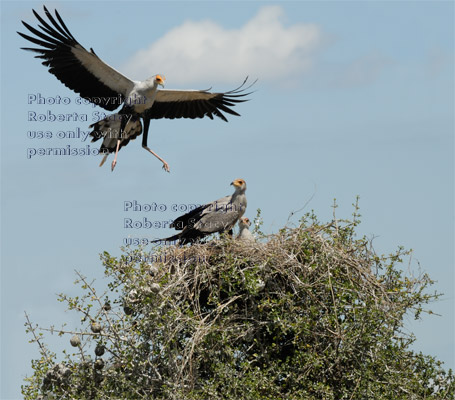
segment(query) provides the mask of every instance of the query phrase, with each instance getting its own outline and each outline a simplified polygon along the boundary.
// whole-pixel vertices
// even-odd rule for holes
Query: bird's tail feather
[[[180,239],[180,234],[180,233],[167,238],[159,239],[151,241],[149,242],[152,243],[158,243],[165,244],[167,242],[172,242]]]
[[[142,125],[138,116],[117,113],[108,116],[101,120],[89,126],[89,127],[94,129],[90,134],[93,143],[101,138],[104,138],[100,149],[100,153],[111,153],[116,150],[117,142],[121,138],[119,149],[128,144],[130,140],[133,140],[142,133]],[[128,118],[123,134],[120,132],[121,122],[121,118]]]

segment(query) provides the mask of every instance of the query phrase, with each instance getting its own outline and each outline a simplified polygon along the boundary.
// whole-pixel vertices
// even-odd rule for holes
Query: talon
[[[163,167],[162,167],[165,171],[169,173],[170,171],[169,165],[165,162],[163,163]]]
[[[111,171],[113,171],[116,165],[117,161],[115,160],[113,160],[112,163],[111,167]]]

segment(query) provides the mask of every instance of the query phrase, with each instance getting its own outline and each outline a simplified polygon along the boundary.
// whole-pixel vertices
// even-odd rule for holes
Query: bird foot
[[[118,161],[114,160],[113,159],[111,167],[111,171],[113,171],[117,163],[117,162]]]
[[[166,172],[170,172],[169,164],[167,162],[163,161],[163,167],[162,167]]]

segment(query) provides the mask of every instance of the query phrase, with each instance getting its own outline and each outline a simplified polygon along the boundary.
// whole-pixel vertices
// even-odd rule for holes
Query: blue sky
[[[258,80],[250,101],[235,107],[242,117],[229,117],[229,124],[219,120],[152,121],[148,145],[170,164],[171,174],[164,173],[158,160],[140,148],[140,138],[121,150],[115,172],[110,172],[109,163],[99,169],[100,156],[27,156],[27,148],[99,146],[76,139],[58,139],[56,133],[88,129],[95,107],[74,104],[78,95],[61,85],[31,53],[18,49],[28,44],[15,31],[25,32],[20,20],[36,25],[31,9],[42,10],[42,2],[1,2],[1,214],[2,218],[1,293],[1,399],[19,398],[23,376],[31,374],[30,359],[38,357],[38,347],[29,343],[24,327],[24,310],[41,326],[78,325],[79,316],[64,311],[64,305],[56,301],[56,293],[77,294],[75,269],[105,285],[98,254],[105,250],[117,256],[124,237],[163,237],[172,233],[166,229],[123,229],[124,219],[172,220],[180,214],[171,210],[173,204],[201,204],[231,193],[230,182],[237,177],[247,180],[248,217],[253,218],[261,207],[265,233],[274,233],[286,224],[290,213],[308,205],[290,222],[295,224],[302,213],[313,209],[323,222],[331,220],[333,198],[338,199],[337,217],[349,218],[355,198],[359,194],[362,219],[358,234],[375,237],[373,244],[379,253],[391,253],[400,245],[414,250],[412,268],[417,275],[420,268],[438,282],[433,287],[445,295],[430,307],[438,316],[424,316],[422,321],[407,320],[409,330],[417,335],[416,349],[445,361],[447,368],[454,367],[454,77],[454,2],[261,2],[46,2],[49,9],[57,8],[73,35],[86,48],[92,47],[104,61],[134,79],[141,80],[160,72],[166,76],[166,88],[229,90],[239,85],[247,75]],[[52,122],[28,122],[28,112],[47,113],[86,113],[88,121]],[[124,212],[124,201],[164,204],[167,211],[142,213]],[[70,105],[28,104],[28,97],[39,93],[46,98],[69,97]],[[51,336],[46,338],[52,351],[68,347],[67,340]],[[52,131],[53,139],[28,139],[27,131]]]

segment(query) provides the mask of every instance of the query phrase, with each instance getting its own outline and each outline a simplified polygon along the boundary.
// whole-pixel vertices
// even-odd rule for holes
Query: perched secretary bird
[[[180,245],[193,242],[213,233],[229,231],[232,233],[232,229],[236,223],[243,215],[247,206],[247,201],[245,193],[246,189],[246,182],[242,179],[236,179],[231,184],[235,189],[233,194],[201,206],[174,220],[170,227],[183,231],[175,235],[164,239],[159,239],[151,242],[162,242],[178,240]]]
[[[44,5],[47,21],[33,9],[33,13],[40,23],[39,30],[22,21],[24,25],[35,37],[18,32],[23,38],[41,47],[35,48],[22,48],[39,54],[35,57],[45,60],[41,63],[66,86],[79,94],[83,98],[109,111],[113,111],[123,104],[121,110],[116,114],[111,115],[90,126],[94,129],[91,135],[94,141],[104,137],[100,152],[105,155],[100,165],[102,165],[109,154],[115,151],[115,156],[112,165],[112,171],[117,163],[118,151],[143,132],[142,147],[160,160],[165,170],[169,172],[169,165],[146,145],[150,119],[199,118],[216,116],[227,122],[223,113],[240,116],[230,108],[241,102],[247,101],[244,97],[251,93],[244,93],[251,85],[245,88],[246,79],[237,89],[223,93],[212,93],[206,90],[159,90],[158,86],[164,87],[164,76],[155,75],[143,81],[133,81],[103,62],[95,53],[91,47],[89,52],[77,42],[68,29],[57,11],[55,10],[56,20]]]

